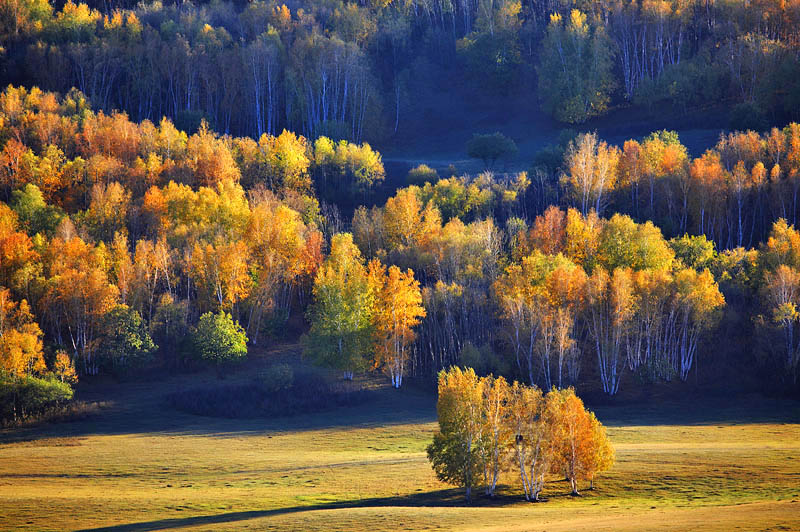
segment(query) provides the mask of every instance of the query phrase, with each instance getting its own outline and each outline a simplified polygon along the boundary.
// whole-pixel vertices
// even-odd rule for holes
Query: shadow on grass
[[[283,417],[239,418],[207,417],[180,412],[166,402],[165,394],[160,395],[163,399],[145,404],[126,404],[120,401],[86,418],[56,423],[44,423],[21,427],[0,429],[0,444],[6,444],[48,438],[64,438],[75,437],[138,434],[223,438],[257,436],[272,433],[299,432],[340,428],[364,428],[393,425],[431,423],[436,421],[435,400],[431,395],[414,390],[395,390],[387,388],[374,393],[370,401],[359,405],[334,407],[316,412]]]
[[[0,445],[49,438],[63,438],[108,435],[140,434],[178,436],[192,436],[221,439],[341,428],[365,428],[409,424],[436,423],[435,396],[415,390],[386,390],[377,394],[376,401],[356,406],[335,408],[316,413],[286,417],[243,419],[196,416],[179,412],[163,402],[142,407],[104,409],[89,418],[65,422],[4,429],[0,430]],[[601,422],[610,427],[672,425],[719,425],[777,423],[800,423],[800,401],[788,399],[776,399],[757,396],[743,396],[721,400],[717,398],[689,398],[684,400],[644,401],[639,404],[611,404],[606,401],[587,401],[587,406],[595,411]]]
[[[141,532],[167,530],[182,527],[222,524],[313,511],[366,508],[413,507],[458,507],[464,505],[463,491],[456,489],[446,489],[402,497],[371,498],[333,503],[323,503],[267,510],[253,510],[187,517],[169,518],[103,527],[81,529],[76,532]],[[520,497],[499,496],[495,498],[480,497],[476,499],[471,507],[501,506],[520,501]]]
[[[678,425],[724,425],[780,423],[800,423],[800,400],[769,398],[757,395],[744,395],[725,398],[703,396],[687,398],[680,400],[646,401],[639,404],[629,404],[615,405],[586,403],[589,408],[595,411],[601,422],[610,427],[633,426]]]
[[[178,436],[193,436],[219,439],[342,428],[363,428],[409,424],[432,424],[436,422],[436,398],[434,390],[423,387],[405,387],[398,391],[385,386],[375,388],[370,400],[357,406],[333,408],[319,412],[282,417],[240,418],[205,417],[180,412],[167,402],[168,394],[205,387],[210,389],[250,381],[257,365],[240,371],[222,383],[206,374],[174,376],[151,382],[100,383],[87,388],[86,399],[94,401],[106,401],[106,405],[87,417],[73,421],[0,429],[0,445],[49,438],[139,434]],[[800,400],[768,398],[755,394],[714,393],[676,383],[671,387],[648,388],[646,393],[628,393],[611,399],[601,393],[587,391],[581,394],[587,405],[605,425],[612,427],[643,425],[713,425],[751,423],[800,423]],[[299,347],[291,343],[275,349],[285,361],[298,356]]]

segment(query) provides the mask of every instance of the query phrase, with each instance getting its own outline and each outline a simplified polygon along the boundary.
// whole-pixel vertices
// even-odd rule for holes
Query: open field
[[[531,505],[520,500],[518,489],[509,489],[496,501],[479,500],[473,508],[461,507],[461,493],[436,481],[423,452],[436,426],[434,397],[416,390],[381,390],[369,404],[298,418],[267,420],[208,419],[179,413],[162,404],[164,395],[190,379],[215,384],[212,376],[192,375],[157,382],[119,384],[113,405],[89,420],[0,432],[0,530],[436,530],[721,530],[800,530],[800,404],[755,398],[704,407],[696,402],[598,408],[598,417],[607,425],[617,451],[617,466],[597,480],[597,488],[580,498],[568,497],[566,483],[554,481],[546,489],[547,503]],[[110,391],[94,390],[99,397]]]

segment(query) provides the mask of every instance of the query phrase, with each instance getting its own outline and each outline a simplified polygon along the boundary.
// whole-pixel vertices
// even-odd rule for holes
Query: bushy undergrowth
[[[63,407],[73,398],[73,391],[69,384],[60,381],[54,378],[44,378],[24,377],[16,378],[6,375],[0,375],[0,423],[5,424],[19,423],[31,418],[38,418],[44,416],[49,412]]]
[[[353,382],[329,381],[319,374],[308,372],[286,372],[283,367],[269,369],[263,374],[246,383],[223,385],[213,388],[195,388],[170,394],[167,399],[170,405],[180,411],[196,415],[230,418],[250,418],[294,415],[321,411],[341,406],[354,406],[365,402],[370,392]],[[275,385],[280,379],[280,386]]]
[[[29,414],[24,418],[3,420],[0,425],[7,427],[14,427],[33,426],[45,423],[75,422],[84,420],[97,415],[103,410],[111,407],[113,403],[106,401],[95,401],[91,402],[81,401],[71,401],[66,403],[53,405],[41,411],[37,414]]]

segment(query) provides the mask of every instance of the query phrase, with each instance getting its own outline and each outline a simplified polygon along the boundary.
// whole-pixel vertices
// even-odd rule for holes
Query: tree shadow
[[[225,418],[200,416],[179,412],[164,401],[128,407],[119,404],[79,420],[0,429],[0,445],[50,438],[72,438],[94,436],[140,434],[175,436],[194,436],[220,439],[286,433],[335,429],[339,427],[360,428],[436,422],[435,396],[414,389],[400,391],[386,390],[379,393],[376,401],[353,406],[337,407],[315,413],[281,417],[247,418]],[[675,425],[711,425],[800,423],[800,401],[765,397],[758,395],[732,395],[726,398],[712,397],[687,397],[680,400],[646,400],[636,403],[590,398],[586,405],[595,412],[602,423],[609,427]]]
[[[144,532],[166,530],[182,527],[210,525],[215,525],[313,511],[364,508],[415,507],[459,507],[464,505],[463,491],[459,489],[445,489],[401,497],[380,497],[330,503],[324,503],[265,510],[253,510],[187,517],[169,518],[103,527],[79,529],[75,532]],[[510,503],[521,501],[519,497],[500,496],[493,498],[476,498],[471,507],[491,506],[500,507]]]

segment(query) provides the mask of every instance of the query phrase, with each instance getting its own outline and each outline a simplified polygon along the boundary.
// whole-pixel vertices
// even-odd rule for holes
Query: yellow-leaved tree
[[[439,425],[439,430],[434,436],[433,442],[427,448],[428,457],[437,476],[441,480],[464,488],[467,501],[471,501],[473,488],[478,485],[483,471],[482,462],[483,403],[483,390],[484,384],[471,368],[464,369],[454,367],[439,372],[437,410]]]
[[[228,241],[218,238],[213,244],[204,242],[199,244],[195,244],[191,257],[189,274],[197,287],[201,302],[208,306],[200,308],[212,308],[216,306],[220,309],[227,311],[237,311],[236,304],[248,296],[252,285],[252,280],[249,274],[250,262],[249,250],[244,241]]]
[[[396,266],[390,266],[388,269],[377,260],[372,260],[369,265],[370,281],[376,294],[375,309],[373,316],[376,341],[376,362],[384,367],[389,374],[393,387],[400,388],[409,356],[409,351],[416,337],[414,328],[427,313],[422,305],[422,296],[419,282],[415,279],[413,270],[402,271]]]
[[[10,291],[4,287],[0,287],[0,371],[6,372],[15,377],[23,377],[33,375],[41,375],[47,371],[43,356],[42,332],[32,315],[26,299],[18,303],[12,300]]]
[[[551,450],[553,441],[551,436],[552,428],[551,419],[546,416],[545,399],[540,388],[514,382],[509,391],[507,406],[508,413],[507,422],[511,437],[508,443],[511,452],[507,456],[507,469],[517,469],[526,500],[538,501],[545,482],[545,476],[550,470],[553,457]]]

